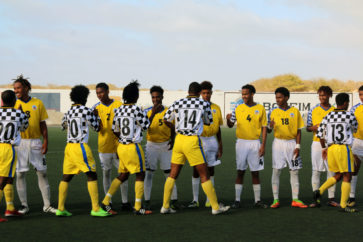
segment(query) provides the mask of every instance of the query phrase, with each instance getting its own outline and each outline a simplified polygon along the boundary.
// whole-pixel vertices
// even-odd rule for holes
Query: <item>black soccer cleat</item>
[[[316,205],[316,207],[320,207],[321,205],[321,195],[319,190],[315,190],[313,193],[313,196],[314,202]]]

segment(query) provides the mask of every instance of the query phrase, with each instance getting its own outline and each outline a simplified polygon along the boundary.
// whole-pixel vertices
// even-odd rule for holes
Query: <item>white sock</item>
[[[194,201],[198,202],[199,200],[199,192],[200,178],[196,178],[192,177],[192,183],[193,197],[193,201]]]
[[[103,170],[103,188],[106,195],[109,188],[110,188],[111,182],[111,169],[107,170]]]
[[[39,188],[41,192],[44,204],[44,207],[47,208],[50,206],[50,188],[48,180],[46,173],[46,171],[37,171],[38,181]]]
[[[242,192],[243,188],[243,184],[235,184],[235,201],[238,201],[239,203],[240,199]]]
[[[260,195],[261,197],[261,185],[259,184],[253,184],[253,189],[254,193],[255,203],[261,200]]]
[[[334,198],[335,196],[335,192],[336,186],[335,184],[329,188],[328,191],[328,198]],[[334,176],[335,174],[334,172],[328,171],[327,172],[327,179]]]
[[[144,186],[144,197],[145,201],[149,201],[151,196],[152,184],[153,177],[154,173],[154,171],[148,170],[147,169],[145,173]]]
[[[215,182],[214,181],[214,176],[210,176],[210,179],[212,183],[213,187],[214,187]],[[206,203],[210,202],[209,201],[208,197],[206,197]]]
[[[320,185],[320,176],[321,172],[314,170],[312,172],[312,176],[311,180],[312,184],[312,190],[315,191],[319,189]]]
[[[26,172],[17,172],[16,175],[16,186],[19,199],[22,205],[28,207],[27,198],[27,193],[26,176]]]
[[[282,170],[273,168],[271,183],[272,183],[272,188],[274,200],[277,199],[279,199],[279,180],[281,172],[281,171]]]
[[[351,198],[355,198],[356,188],[358,176],[357,175],[353,175],[355,176],[352,176],[351,183],[351,189],[350,196]]]
[[[123,182],[120,186],[121,193],[122,203],[128,203],[128,180],[127,180]]]
[[[296,170],[290,170],[290,180],[292,192],[292,198],[294,199],[298,199],[299,191],[299,181],[298,172],[300,171]]]
[[[177,194],[177,190],[176,183],[174,183],[173,192],[172,190],[171,200],[177,200],[178,198]],[[164,173],[165,178],[167,179],[169,177],[170,173]]]

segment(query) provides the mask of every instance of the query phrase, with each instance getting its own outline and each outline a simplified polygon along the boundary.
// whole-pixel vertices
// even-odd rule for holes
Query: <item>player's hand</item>
[[[168,144],[169,148],[168,150],[172,150],[174,145],[174,139],[170,140]]]
[[[221,158],[221,157],[223,153],[223,145],[221,144],[219,144],[217,155],[217,158]]]
[[[269,125],[270,129],[273,129],[275,125],[275,124],[274,120],[271,120]]]
[[[226,119],[229,120],[231,119],[232,115],[233,114],[229,113],[226,115]]]
[[[48,150],[48,146],[47,142],[43,142],[41,150],[42,154],[45,155],[46,154]]]
[[[313,126],[312,125],[311,129],[313,132],[317,132],[319,127],[319,124],[317,124]]]
[[[23,113],[23,111],[21,103],[18,108],[19,111],[20,109]]]
[[[262,144],[259,150],[259,157],[263,157],[265,154],[265,148]]]
[[[155,105],[154,105],[152,109],[152,113],[155,113],[153,114],[158,113],[162,110],[162,105],[161,104],[157,104]]]
[[[95,109],[94,108],[93,113],[95,116],[100,116],[97,114],[99,114],[97,109]]]
[[[297,157],[295,158],[299,157],[300,149],[297,149],[297,147],[294,151],[294,157]]]
[[[103,125],[102,120],[99,120],[99,129],[100,131],[103,127]]]
[[[323,149],[325,150],[322,150],[322,156],[323,160],[327,160],[327,149]]]

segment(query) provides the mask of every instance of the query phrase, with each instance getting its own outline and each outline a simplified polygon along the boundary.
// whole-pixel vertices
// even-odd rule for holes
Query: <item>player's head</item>
[[[103,83],[98,83],[96,86],[96,93],[99,100],[103,103],[107,102],[109,99],[109,86],[105,83],[101,82]]]
[[[320,86],[317,92],[319,96],[320,103],[323,104],[329,104],[329,98],[333,97],[332,96],[333,91],[332,90],[329,86]]]
[[[360,86],[359,90],[358,88],[359,97],[362,103],[363,101],[363,85],[361,86]]]
[[[74,104],[79,104],[84,105],[87,103],[87,99],[89,94],[89,90],[86,86],[82,85],[75,85],[71,90],[70,97],[72,102],[74,102]]]
[[[26,98],[28,95],[31,89],[31,85],[28,79],[23,77],[23,75],[19,75],[16,79],[12,79],[14,80],[13,84],[14,88],[14,91],[18,99]]]
[[[14,91],[10,90],[5,90],[7,91],[2,92],[1,97],[3,104],[2,106],[5,107],[13,107],[15,105],[16,101],[16,96]]]
[[[190,84],[188,90],[189,95],[196,96],[198,96],[199,98],[201,90],[201,85],[197,82],[193,82],[191,83]]]
[[[349,105],[349,95],[346,93],[339,93],[335,98],[337,106],[337,109],[342,109],[347,110]]]
[[[203,99],[204,100],[210,102],[212,93],[213,93],[212,89],[213,87],[212,83],[208,81],[204,81],[200,84],[201,86],[201,95]]]
[[[249,84],[242,86],[242,98],[245,104],[246,103],[250,103],[252,101],[253,103],[253,97],[256,92],[256,90],[254,86]]]
[[[131,82],[126,86],[125,87],[123,91],[122,97],[124,101],[125,105],[126,104],[136,103],[139,97],[139,85],[140,85],[137,80]]]
[[[164,91],[162,87],[158,86],[152,86],[150,90],[150,92],[153,104],[154,105],[162,104],[163,96]]]
[[[287,102],[290,96],[290,93],[288,89],[284,87],[280,87],[275,90],[275,94],[276,102],[279,107],[284,105],[288,103]]]

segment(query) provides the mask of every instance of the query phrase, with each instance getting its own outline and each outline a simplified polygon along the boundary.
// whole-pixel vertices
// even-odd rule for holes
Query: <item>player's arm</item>
[[[296,146],[294,152],[294,156],[297,157],[299,156],[300,151],[301,135],[301,129],[298,129],[296,139]]]
[[[324,134],[326,131],[326,125],[327,121],[326,117],[327,117],[326,115],[323,119],[323,120],[319,126],[316,136],[320,139],[320,143],[322,148],[322,156],[323,160],[326,160],[327,156],[327,149],[326,140]]]
[[[174,145],[175,137],[176,133],[175,132],[175,125],[173,123],[169,122],[166,122],[168,123],[164,123],[170,128],[171,132],[170,140],[168,144],[169,146],[169,150],[172,150]]]
[[[267,133],[271,133],[275,126],[275,122],[273,118],[271,120],[271,116],[272,110],[270,110],[267,117],[267,124],[268,122],[267,129]]]
[[[96,109],[92,112],[91,110],[88,114],[87,117],[88,120],[87,120],[94,131],[99,132],[101,128],[101,124],[100,126],[101,121],[99,117],[95,115],[94,111],[96,110]],[[98,115],[98,112],[97,113]]]
[[[317,132],[317,130],[319,126],[319,124],[313,125],[312,120],[312,110],[314,109],[311,109],[308,113],[307,121],[307,125],[306,130],[309,132]]]
[[[172,122],[172,119],[173,121],[175,117],[174,112],[174,105],[175,104],[171,105],[165,113],[163,119],[163,120],[165,124],[166,125],[170,128],[174,127],[174,125]],[[172,129],[176,130],[174,128]]]
[[[152,107],[152,109],[151,114],[149,118],[149,120],[150,124],[151,124],[156,114],[160,112],[162,109],[162,105],[160,104],[158,104]]]
[[[40,129],[43,139],[42,149],[41,150],[42,154],[46,154],[48,150],[48,131],[46,123],[46,121],[41,121],[40,124]]]
[[[230,113],[226,115],[227,125],[230,129],[231,128],[233,127],[235,122],[233,122],[231,121],[232,115],[232,114]]]
[[[137,115],[137,119],[136,117],[138,123],[141,127],[142,131],[148,130],[147,129],[150,125],[151,122],[149,120],[146,114],[140,109],[137,111],[139,111]]]
[[[218,131],[216,135],[218,143],[218,149],[217,158],[220,158],[222,156],[223,152],[223,147],[222,138],[220,125]]]
[[[265,149],[267,137],[267,127],[265,126],[263,127],[262,128],[262,143],[259,151],[259,155],[260,157],[264,156],[265,152]]]

